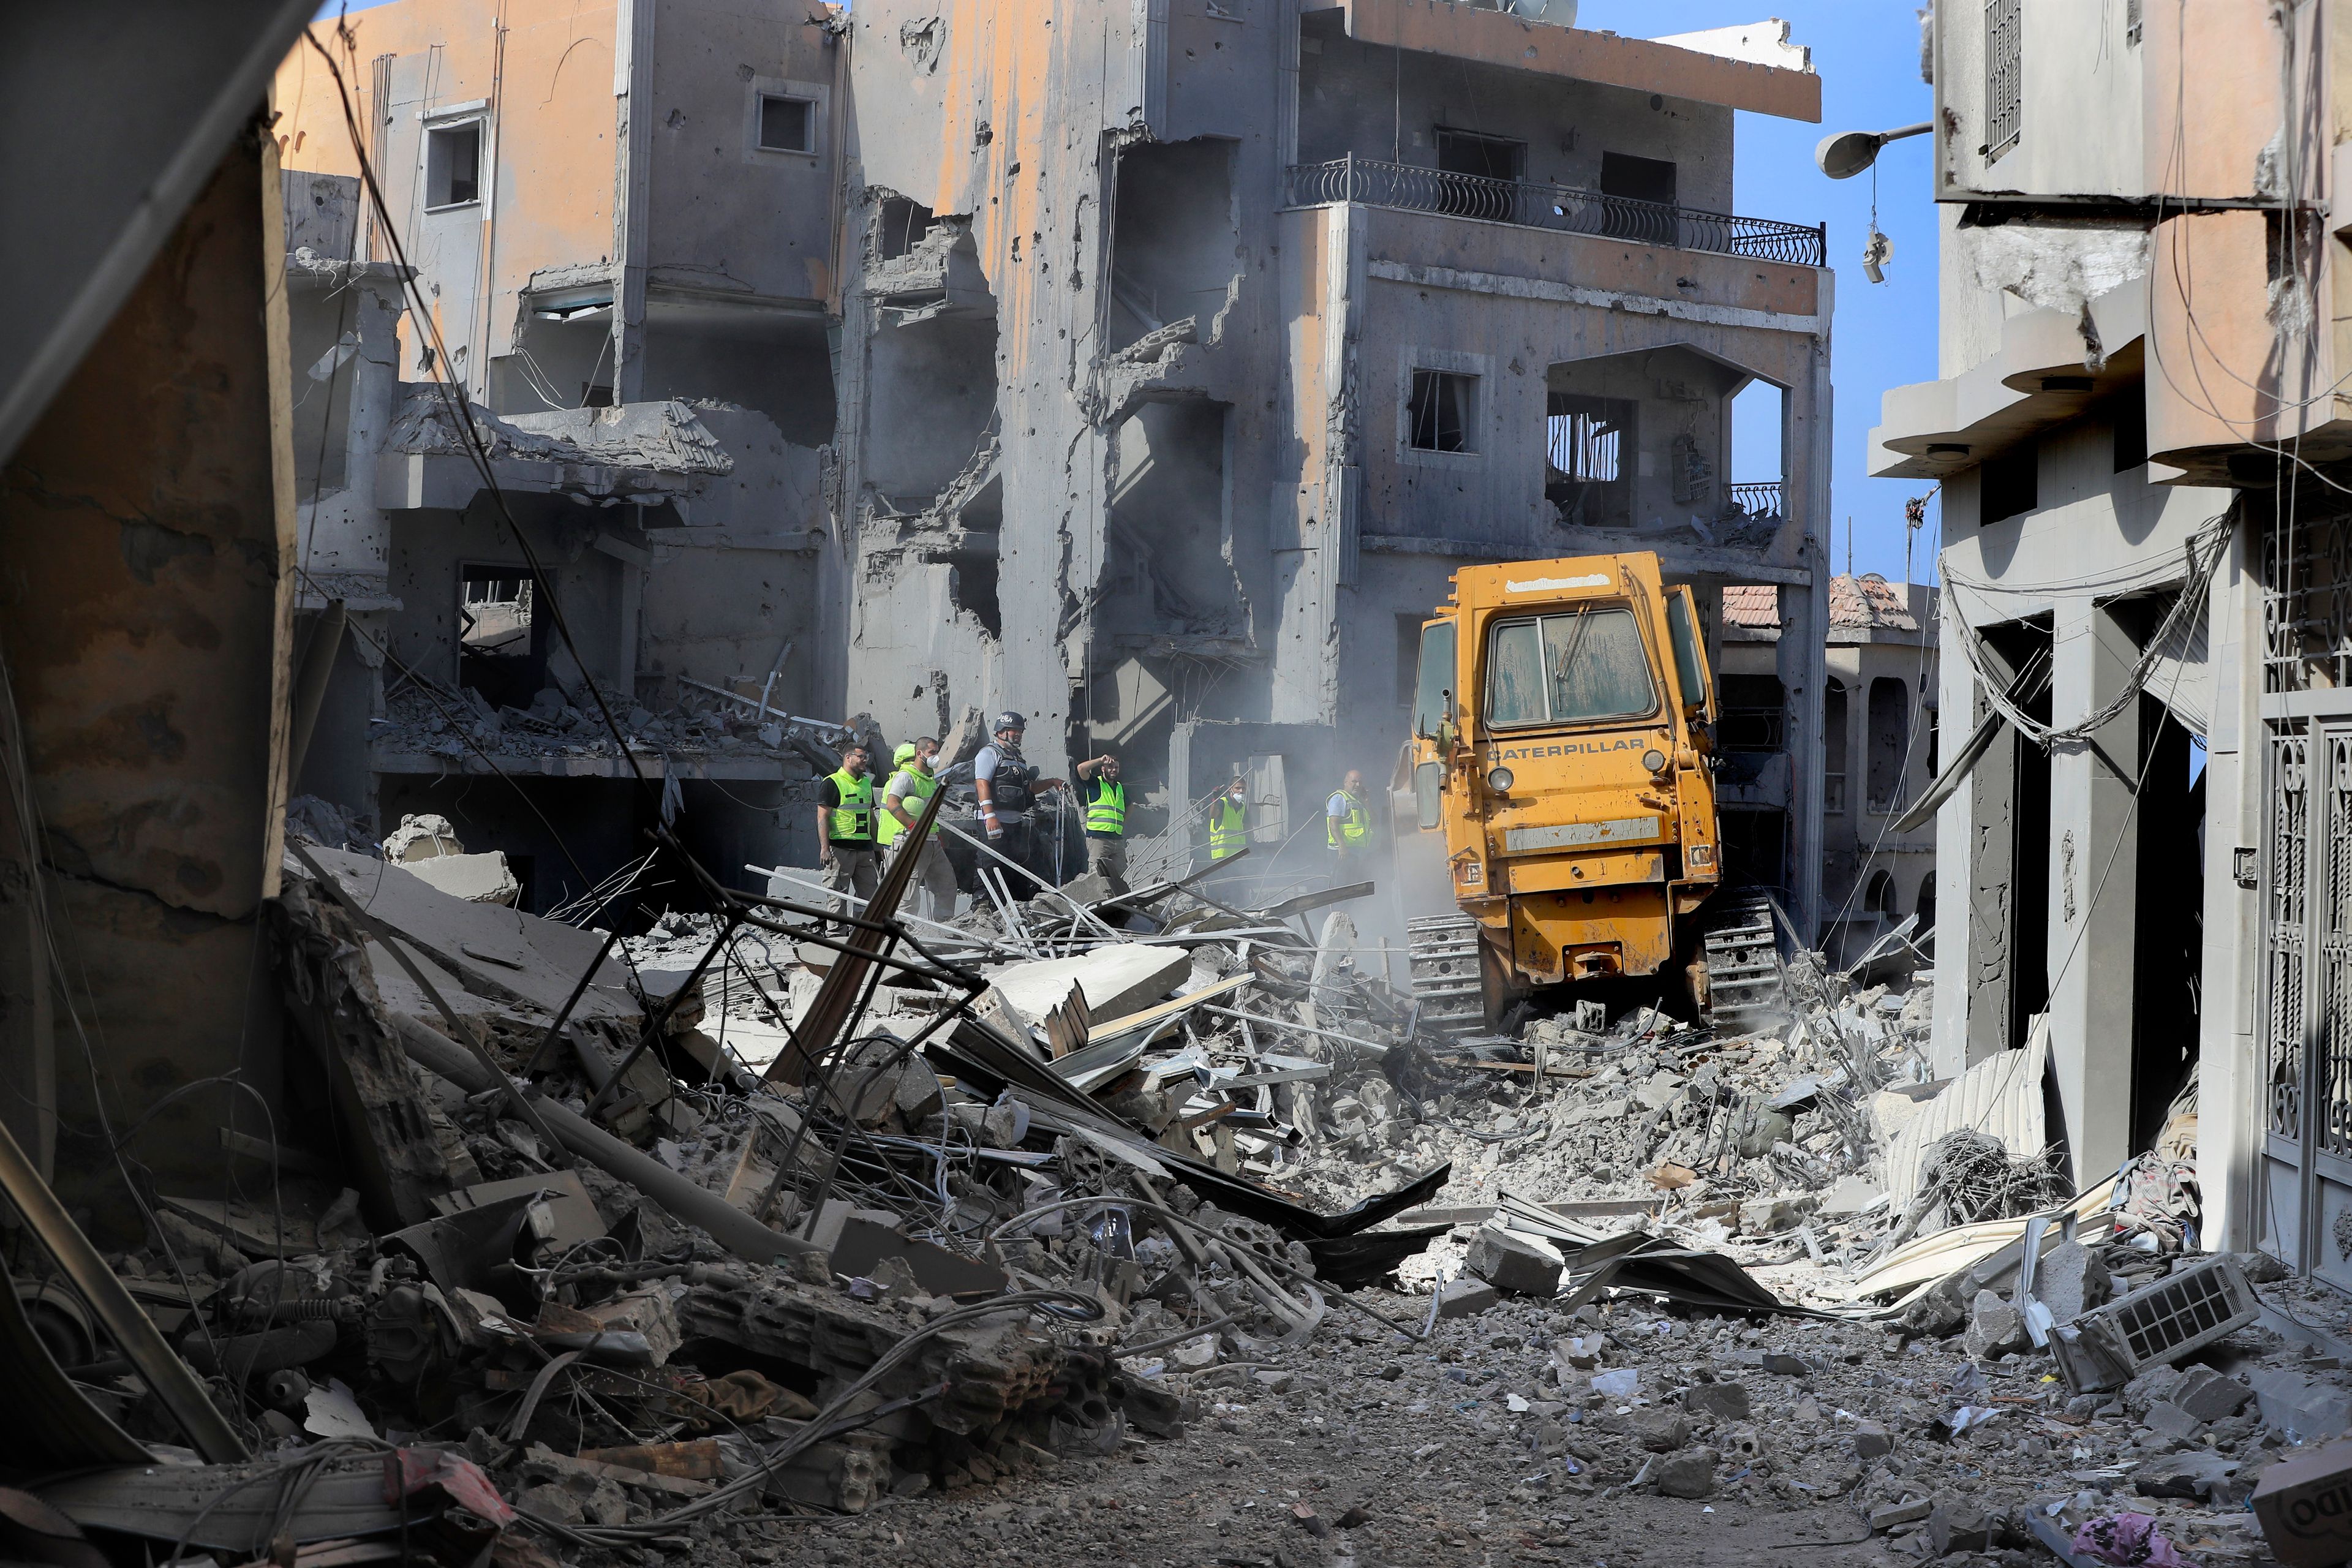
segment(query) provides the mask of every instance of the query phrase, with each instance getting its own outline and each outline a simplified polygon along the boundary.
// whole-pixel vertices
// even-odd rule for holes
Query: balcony
[[[1826,226],[1811,226],[1704,212],[1560,186],[1492,178],[1350,157],[1289,169],[1288,201],[1294,207],[1350,203],[1619,239],[1649,246],[1719,254],[1812,268],[1826,266]]]

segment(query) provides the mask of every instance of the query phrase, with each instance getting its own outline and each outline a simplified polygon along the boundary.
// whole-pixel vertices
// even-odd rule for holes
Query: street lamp
[[[1932,121],[1919,123],[1880,132],[1849,132],[1826,136],[1816,145],[1815,162],[1824,174],[1834,179],[1849,178],[1871,167],[1883,146],[1893,141],[1926,133],[1933,129]]]

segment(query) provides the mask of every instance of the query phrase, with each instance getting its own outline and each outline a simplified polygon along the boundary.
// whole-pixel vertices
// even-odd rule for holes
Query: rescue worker
[[[1040,867],[1040,847],[1031,816],[1037,795],[1066,786],[1061,779],[1040,779],[1038,768],[1027,763],[1020,752],[1026,721],[1018,711],[1008,710],[998,715],[992,728],[992,739],[973,758],[973,785],[979,804],[981,826],[991,847],[1050,885],[1054,878],[1050,858]],[[1015,900],[1026,900],[1036,891],[1036,883],[1007,872],[1006,890]]]
[[[1087,787],[1081,792],[1084,805],[1084,832],[1087,845],[1088,870],[1102,876],[1115,897],[1130,890],[1123,876],[1128,866],[1125,836],[1126,794],[1119,780],[1120,765],[1116,757],[1108,753],[1079,762],[1074,770],[1078,780]]]
[[[1213,863],[1228,859],[1246,847],[1248,839],[1246,784],[1244,778],[1235,775],[1225,789],[1212,799],[1209,808],[1209,852]]]
[[[819,783],[818,830],[821,845],[819,862],[824,870],[824,883],[829,890],[869,900],[878,887],[879,867],[875,843],[873,782],[867,772],[867,752],[864,745],[852,742],[841,752],[841,767]],[[853,914],[863,912],[836,899],[831,907]]]
[[[884,790],[881,811],[877,818],[877,838],[885,852],[917,824],[925,802],[940,787],[935,766],[939,742],[930,737],[899,744],[894,753],[894,769]],[[940,830],[936,821],[923,842],[898,852],[917,854],[913,883],[925,893],[924,918],[944,923],[956,914],[957,885],[954,871],[940,840]]]
[[[1360,770],[1350,769],[1345,773],[1340,788],[1327,799],[1327,845],[1333,856],[1333,886],[1343,886],[1366,879],[1369,873],[1370,819],[1365,802],[1363,779]]]

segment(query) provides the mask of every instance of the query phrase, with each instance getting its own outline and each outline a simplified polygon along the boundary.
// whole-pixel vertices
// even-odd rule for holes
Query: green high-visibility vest
[[[1338,793],[1349,802],[1349,810],[1344,818],[1327,816],[1327,843],[1334,850],[1360,847],[1369,837],[1370,819],[1367,809],[1358,798],[1342,791]]]
[[[937,776],[908,768],[901,770],[908,780],[909,794],[900,796],[902,800],[912,802],[928,799],[940,787]],[[908,830],[886,806],[876,812],[877,836],[881,846],[887,847]],[[921,807],[911,804],[908,809],[919,816]],[[940,830],[935,821],[931,835],[936,837]]]
[[[1087,834],[1123,837],[1125,797],[1123,784],[1098,778],[1093,779],[1094,792],[1087,805],[1084,824]]]
[[[1213,860],[1221,860],[1237,853],[1245,847],[1247,837],[1246,807],[1227,796],[1222,796],[1212,805],[1210,847]]]
[[[873,838],[873,782],[871,776],[857,777],[842,769],[828,776],[838,791],[840,805],[827,812],[827,835],[831,841],[871,842]]]

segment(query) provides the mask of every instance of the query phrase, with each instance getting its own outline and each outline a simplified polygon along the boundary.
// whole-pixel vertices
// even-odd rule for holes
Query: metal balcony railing
[[[1782,499],[1782,483],[1779,481],[1735,483],[1727,487],[1731,501],[1743,513],[1750,517],[1781,515]]]
[[[1717,253],[1816,268],[1826,266],[1826,226],[1810,226],[1686,209],[1560,186],[1463,174],[1435,169],[1356,158],[1351,156],[1289,169],[1289,201],[1294,206],[1352,203],[1599,236],[1667,247]]]

